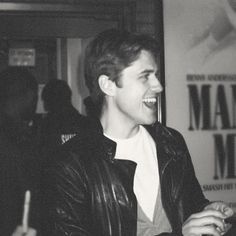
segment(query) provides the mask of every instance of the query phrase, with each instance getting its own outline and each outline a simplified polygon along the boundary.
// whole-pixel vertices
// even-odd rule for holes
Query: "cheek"
[[[122,101],[123,103],[134,104],[132,105],[136,104],[139,104],[142,99],[142,97],[139,90],[138,90],[134,88],[132,90],[132,88],[130,89],[125,92],[120,94],[120,101]]]
[[[139,95],[138,97],[137,94],[133,92],[129,92],[131,93],[126,94],[126,96],[121,100],[119,105],[121,110],[122,110],[127,113],[134,115],[140,113],[141,110],[142,112],[142,103]]]
[[[117,99],[117,103],[121,106],[123,106],[130,109],[131,110],[137,109],[141,109],[142,105],[142,100],[144,96],[146,91],[146,87],[142,84],[136,83],[131,83],[127,84],[123,84],[123,87],[118,91],[116,99]]]

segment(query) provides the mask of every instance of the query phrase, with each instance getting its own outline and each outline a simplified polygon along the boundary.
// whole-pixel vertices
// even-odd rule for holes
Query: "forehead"
[[[141,72],[145,70],[152,71],[156,72],[158,69],[159,68],[157,58],[154,58],[153,54],[143,49],[135,61],[132,62],[129,66],[125,68],[123,72],[127,71],[131,71],[132,70],[138,73],[139,72]]]

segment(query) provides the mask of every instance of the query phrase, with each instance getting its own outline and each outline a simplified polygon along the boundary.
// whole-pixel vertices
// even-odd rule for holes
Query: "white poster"
[[[175,128],[181,132],[185,139],[192,157],[197,177],[208,200],[223,200],[229,202],[236,210],[236,0],[163,0],[164,18],[165,69],[166,113],[167,125]]]

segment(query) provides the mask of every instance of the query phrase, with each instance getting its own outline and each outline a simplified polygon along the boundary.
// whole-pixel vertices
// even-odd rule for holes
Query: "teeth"
[[[156,98],[145,98],[144,97],[143,102],[148,103],[156,103]]]

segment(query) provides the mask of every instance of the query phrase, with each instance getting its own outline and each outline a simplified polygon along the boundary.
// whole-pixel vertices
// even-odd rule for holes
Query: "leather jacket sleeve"
[[[209,200],[206,199],[202,191],[201,187],[197,178],[195,172],[192,160],[188,149],[184,139],[181,134],[183,145],[185,148],[185,155],[186,157],[184,170],[185,168],[183,179],[183,186],[182,191],[183,189],[182,198],[182,204],[184,208],[182,211],[186,213],[183,216],[183,222],[191,215],[194,213],[199,212],[203,210],[205,206],[209,204]]]
[[[189,216],[194,213],[199,212],[203,210],[205,206],[209,204],[209,201],[205,198],[198,180],[195,174],[195,172],[194,167],[188,150],[186,147],[187,152],[186,169],[184,173],[184,178],[183,199],[183,203],[187,197],[191,201],[187,201],[191,204],[190,205],[186,204],[185,210],[186,213],[187,211],[186,209],[190,209]],[[185,221],[188,216],[186,215],[185,214],[184,221]]]
[[[62,235],[79,236],[87,236],[91,235],[89,231],[88,207],[87,202],[88,197],[86,195],[87,190],[85,184],[86,183],[85,179],[84,172],[79,163],[78,160],[74,161],[73,154],[66,153],[67,157],[70,156],[70,161],[65,162],[61,162],[57,166],[54,171],[55,186],[54,199],[54,206],[53,210],[54,226],[55,227],[53,235],[58,236]]]
[[[184,139],[180,133],[170,128],[170,144],[168,150],[168,154],[173,156],[173,160],[166,169],[163,178],[163,200],[166,208],[165,208],[173,229],[176,235],[181,236],[182,234],[182,225],[191,214],[202,211],[209,202],[205,197],[203,193],[200,185],[195,174],[194,167],[192,162],[191,157]],[[170,193],[166,187],[169,182],[172,190]],[[165,234],[170,236],[173,234]],[[173,201],[173,206],[171,206]]]

